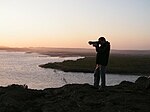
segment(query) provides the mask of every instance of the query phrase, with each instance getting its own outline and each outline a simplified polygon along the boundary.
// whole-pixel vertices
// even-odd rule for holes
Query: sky
[[[87,42],[90,40],[96,40],[103,35],[111,44],[111,49],[128,50],[150,50],[150,0],[0,0],[0,46],[19,47],[52,47],[75,48],[93,48]]]

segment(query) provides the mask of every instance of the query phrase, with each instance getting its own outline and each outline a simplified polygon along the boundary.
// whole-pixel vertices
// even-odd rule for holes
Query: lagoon
[[[19,84],[23,85],[24,84],[28,85],[29,88],[38,89],[51,88],[60,87],[66,84],[79,83],[81,84],[86,83],[93,84],[93,74],[91,73],[80,73],[64,72],[59,70],[51,69],[46,69],[38,67],[38,65],[50,62],[61,62],[65,60],[76,60],[83,57],[52,57],[35,53],[15,52],[0,51],[0,84],[1,86],[5,86],[13,84]],[[107,85],[114,85],[119,83],[124,80],[130,81],[134,81],[140,76],[129,75],[109,74],[107,74],[106,77],[107,81]]]

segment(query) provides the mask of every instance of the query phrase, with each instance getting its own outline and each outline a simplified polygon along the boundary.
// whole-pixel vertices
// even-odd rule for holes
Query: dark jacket
[[[106,42],[99,47],[98,45],[96,48],[97,55],[96,58],[96,64],[101,64],[99,65],[107,66],[109,57],[110,49],[110,44],[107,40]]]

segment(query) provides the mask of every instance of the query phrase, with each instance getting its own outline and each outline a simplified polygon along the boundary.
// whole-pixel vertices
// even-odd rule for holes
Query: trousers
[[[106,79],[105,78],[106,66],[100,66],[96,68],[94,72],[94,87],[98,87],[97,88],[99,87],[100,77],[101,75],[101,87],[105,87],[106,85],[106,80],[105,82]]]

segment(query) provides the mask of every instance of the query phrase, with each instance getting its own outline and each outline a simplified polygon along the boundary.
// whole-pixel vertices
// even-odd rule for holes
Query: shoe
[[[102,92],[105,91],[105,87],[100,86],[98,89],[98,91]]]

